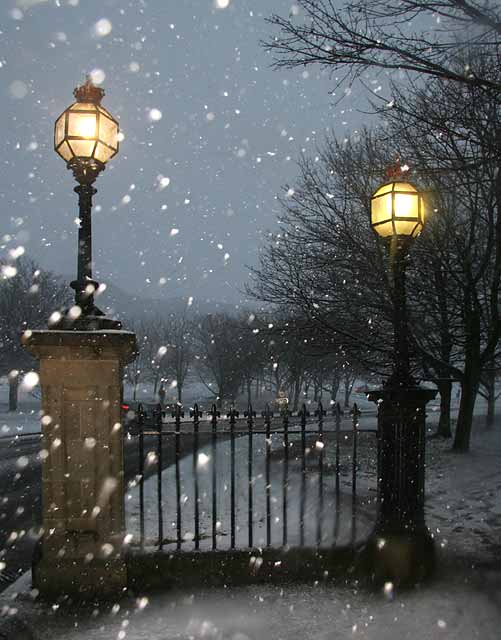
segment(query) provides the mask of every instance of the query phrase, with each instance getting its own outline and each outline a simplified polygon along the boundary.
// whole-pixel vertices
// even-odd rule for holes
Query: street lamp
[[[394,173],[392,181],[380,186],[371,198],[371,227],[385,243],[388,250],[392,285],[394,344],[394,362],[393,371],[381,390],[370,393],[368,398],[378,403],[378,514],[375,528],[367,546],[372,562],[372,570],[377,580],[401,583],[415,583],[428,576],[434,567],[434,549],[433,540],[425,523],[424,508],[425,452],[425,411],[427,402],[436,396],[436,391],[420,388],[410,374],[405,279],[406,257],[415,239],[421,232],[425,223],[425,209],[423,196],[413,184],[401,179],[399,174]]]
[[[119,151],[119,125],[115,118],[100,104],[104,94],[104,90],[94,85],[89,77],[85,84],[73,90],[76,101],[59,116],[55,123],[54,138],[55,151],[67,162],[67,168],[71,169],[78,184],[73,190],[79,195],[79,219],[78,244],[77,279],[69,284],[75,290],[75,305],[57,321],[51,324],[51,329],[95,330],[104,329],[121,329],[121,323],[106,316],[94,303],[94,294],[99,285],[92,275],[92,231],[91,220],[92,198],[97,191],[92,185],[109,160]]]
[[[424,226],[425,207],[423,198],[415,186],[408,182],[392,181],[379,187],[371,198],[371,224],[373,231],[384,240],[388,248],[393,285],[394,341],[394,351],[395,365],[393,373],[386,385],[405,387],[416,386],[410,374],[408,340],[405,280],[405,263],[407,254],[414,240],[420,233]]]

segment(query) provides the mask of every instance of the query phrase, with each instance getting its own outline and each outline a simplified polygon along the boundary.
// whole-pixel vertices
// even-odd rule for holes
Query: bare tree
[[[145,319],[140,322],[135,322],[129,321],[130,330],[136,334],[137,344],[138,349],[136,358],[127,364],[125,370],[125,377],[132,387],[133,401],[137,401],[137,393],[140,381],[148,378],[151,374],[156,375],[155,356],[155,336],[152,332],[152,326],[150,322]]]
[[[413,324],[416,345],[439,381],[450,389],[452,380],[459,380],[462,388],[461,401],[454,442],[455,450],[466,451],[469,447],[474,405],[484,369],[491,367],[492,359],[497,357],[500,334],[499,293],[501,277],[501,118],[498,99],[474,85],[462,86],[454,82],[436,81],[424,87],[415,87],[399,92],[396,109],[388,111],[386,119],[390,130],[387,134],[397,136],[404,153],[414,158],[423,179],[429,186],[431,195],[432,227],[437,233],[426,234],[413,257],[419,266],[409,291],[416,293],[414,307],[428,303],[421,314],[421,322]],[[487,59],[479,52],[478,68],[484,68]],[[501,77],[499,68],[491,72],[492,77]]]
[[[21,345],[20,337],[23,330],[45,328],[51,314],[55,311],[61,311],[70,301],[70,291],[60,279],[52,273],[39,268],[35,262],[26,258],[20,258],[14,263],[1,265],[2,273],[0,280],[0,375],[8,375],[9,383],[9,411],[17,411],[17,405],[19,373],[38,366],[36,362]]]
[[[450,119],[461,110],[448,109],[448,100],[452,98],[454,107],[463,99],[466,109],[474,87],[446,86],[443,82],[432,87],[434,100],[445,117],[434,119],[436,129],[424,129],[406,120],[404,135],[396,135],[403,127],[397,111],[385,131],[386,149],[399,150],[392,137],[398,138],[401,153],[415,160],[422,183],[430,189],[429,207],[436,210],[415,247],[409,266],[409,301],[414,371],[421,377],[433,378],[443,394],[441,429],[446,434],[450,427],[450,388],[454,379],[460,380],[463,390],[454,444],[456,450],[467,451],[469,444],[474,405],[482,369],[496,353],[499,336],[498,302],[501,243],[496,240],[501,234],[498,211],[498,158],[470,137],[464,140],[464,128],[459,120]],[[348,353],[348,360],[383,374],[389,361],[392,290],[384,275],[386,264],[369,226],[369,196],[375,187],[374,160],[384,165],[374,153],[378,146],[370,133],[357,142],[339,143],[332,139],[319,154],[320,163],[302,159],[300,180],[292,196],[282,201],[284,211],[280,223],[281,231],[273,236],[263,252],[260,268],[254,271],[254,285],[251,289],[258,298],[284,305],[288,304],[313,327],[312,344],[330,336],[330,348]],[[477,118],[476,128],[490,127],[490,136],[497,136],[497,116]],[[489,114],[490,101],[483,100]]]
[[[194,359],[195,337],[195,328],[193,320],[189,317],[186,312],[178,315],[172,314],[163,320],[167,342],[164,346],[166,351],[163,361],[163,370],[173,378],[172,383],[176,389],[178,402],[181,403],[186,379],[189,371]]]
[[[252,357],[243,347],[242,337],[245,333],[253,331],[250,327],[243,327],[239,320],[225,313],[207,314],[199,321],[196,332],[198,357],[199,373],[208,390],[215,396],[218,407],[223,407],[226,401],[233,403],[244,378],[244,362],[246,358]],[[215,390],[211,385],[215,383]]]
[[[474,64],[459,65],[458,60],[466,50],[473,50],[480,46],[487,47],[493,68],[499,64],[499,39],[501,35],[501,18],[499,6],[491,3],[481,3],[464,0],[380,0],[345,2],[341,7],[336,0],[297,0],[296,6],[300,9],[285,17],[274,15],[268,20],[279,32],[265,43],[265,48],[276,55],[275,66],[287,68],[318,64],[341,74],[336,79],[338,86],[346,79],[350,81],[361,78],[370,70],[416,74],[479,87],[496,95],[500,88],[499,79],[478,70]]]

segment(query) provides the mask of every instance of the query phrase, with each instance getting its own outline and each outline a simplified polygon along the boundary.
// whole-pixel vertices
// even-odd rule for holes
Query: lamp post
[[[75,292],[75,305],[53,322],[49,320],[49,330],[26,330],[21,338],[25,348],[40,361],[40,378],[42,413],[41,426],[43,442],[48,455],[42,460],[42,535],[33,559],[33,584],[43,596],[114,597],[127,589],[127,561],[124,555],[125,505],[122,411],[124,367],[137,356],[136,334],[121,330],[121,324],[106,317],[94,304],[94,293],[98,286],[92,275],[91,207],[95,180],[106,164],[118,151],[118,123],[100,104],[105,92],[88,81],[74,91],[76,101],[61,114],[55,125],[55,150],[64,159],[76,178],[80,212],[78,243],[77,279],[70,284]]]
[[[406,258],[414,240],[423,229],[425,222],[424,199],[415,186],[395,175],[393,180],[379,187],[371,198],[371,227],[385,243],[388,250],[392,288],[394,339],[394,360],[393,371],[381,390],[370,394],[368,398],[378,403],[378,515],[376,525],[368,545],[374,576],[378,580],[389,580],[399,583],[415,583],[428,576],[434,567],[434,549],[433,540],[425,524],[424,509],[425,442],[425,410],[427,402],[437,395],[435,391],[419,387],[411,376],[409,357],[405,280]]]
[[[104,94],[104,90],[93,85],[89,77],[85,84],[76,88],[74,94],[76,101],[59,116],[55,123],[54,140],[55,151],[67,162],[67,168],[71,169],[78,185],[74,190],[79,196],[79,213],[77,278],[69,285],[75,290],[75,305],[49,327],[53,329],[93,330],[106,329],[121,329],[121,323],[106,316],[94,303],[94,294],[99,286],[92,273],[92,227],[91,220],[92,198],[97,191],[93,186],[100,172],[104,170],[107,162],[118,152],[119,146],[118,136],[119,126],[114,117],[100,104]]]

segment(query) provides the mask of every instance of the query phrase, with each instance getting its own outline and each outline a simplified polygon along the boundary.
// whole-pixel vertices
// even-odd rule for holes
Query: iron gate
[[[267,407],[259,417],[250,405],[243,414],[233,408],[224,417],[214,404],[208,413],[203,413],[196,404],[186,418],[178,405],[169,417],[159,404],[149,415],[138,406],[138,434],[133,437],[138,449],[137,475],[128,488],[128,536],[131,547],[171,552],[258,549],[269,548],[330,548],[340,545],[354,545],[367,537],[375,516],[376,488],[376,429],[360,429],[357,405],[352,408],[348,429],[338,404],[328,414],[320,402],[312,416],[304,404],[296,416],[284,411],[278,416]]]

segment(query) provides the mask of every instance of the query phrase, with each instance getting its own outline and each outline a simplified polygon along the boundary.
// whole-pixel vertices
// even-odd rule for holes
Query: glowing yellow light
[[[395,217],[417,217],[417,209],[418,201],[416,197],[412,195],[405,194],[395,193],[395,200],[394,205]]]
[[[93,115],[78,114],[75,119],[75,135],[88,139],[95,138],[96,136],[96,117]]]
[[[423,197],[411,183],[398,181],[383,185],[373,195],[371,201],[371,224],[375,232],[382,237],[401,236],[417,237],[424,226],[425,216]]]

